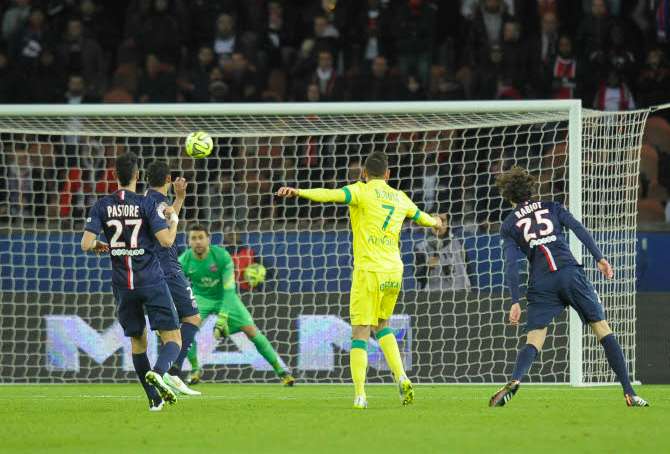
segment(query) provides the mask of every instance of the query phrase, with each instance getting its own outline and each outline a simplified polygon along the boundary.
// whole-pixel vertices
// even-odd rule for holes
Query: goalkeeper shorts
[[[376,326],[380,320],[388,320],[393,313],[401,288],[403,274],[401,270],[393,272],[378,272],[354,269],[350,299],[350,317],[352,325],[364,325]]]
[[[219,312],[225,312],[228,316],[229,334],[234,334],[240,331],[243,326],[255,326],[251,315],[239,298],[229,298],[225,300],[213,300],[196,295],[197,302],[201,317],[203,321],[210,315],[218,316]]]

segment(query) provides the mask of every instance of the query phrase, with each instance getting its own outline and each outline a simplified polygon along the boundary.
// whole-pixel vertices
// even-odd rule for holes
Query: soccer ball
[[[187,136],[185,145],[186,153],[191,157],[196,159],[207,157],[213,151],[213,139],[205,132],[200,131],[191,133]]]
[[[266,268],[262,264],[254,263],[246,267],[243,274],[245,280],[252,288],[257,286],[264,282],[266,275]]]

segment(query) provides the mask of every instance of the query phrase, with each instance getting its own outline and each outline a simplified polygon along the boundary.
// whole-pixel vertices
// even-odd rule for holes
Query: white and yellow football
[[[192,133],[187,136],[185,146],[186,154],[193,158],[197,159],[206,157],[210,155],[213,149],[213,141],[210,135],[202,131],[198,131]]]

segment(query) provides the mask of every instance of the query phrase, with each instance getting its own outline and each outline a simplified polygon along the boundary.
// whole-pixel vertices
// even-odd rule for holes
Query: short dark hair
[[[189,233],[192,232],[204,232],[209,238],[210,234],[208,228],[204,225],[199,223],[195,223],[190,225],[188,229]]]
[[[519,166],[515,166],[506,172],[496,177],[496,184],[503,198],[515,204],[530,200],[536,194],[538,182],[536,178],[529,174],[527,170]]]
[[[156,187],[160,187],[164,185],[168,176],[170,175],[170,167],[166,161],[158,160],[154,160],[147,168],[146,173],[146,177],[149,184],[152,188]]]
[[[136,154],[132,152],[128,152],[117,156],[115,163],[116,176],[121,186],[125,186],[129,185],[138,168],[138,158]]]
[[[369,154],[365,161],[364,167],[367,173],[368,177],[373,178],[380,178],[384,177],[388,168],[388,159],[385,153],[381,151],[374,151]]]

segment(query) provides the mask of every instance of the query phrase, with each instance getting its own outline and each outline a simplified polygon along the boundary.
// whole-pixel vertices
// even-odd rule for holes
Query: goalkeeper
[[[186,276],[191,282],[202,320],[214,313],[218,314],[213,336],[217,339],[222,339],[238,332],[244,332],[260,354],[265,358],[286,386],[293,386],[296,380],[281,365],[277,354],[267,338],[257,329],[249,312],[239,298],[234,273],[234,265],[230,255],[224,248],[210,244],[210,236],[206,227],[197,224],[190,227],[188,233],[189,249],[180,255],[179,260]],[[201,380],[202,369],[199,365],[197,357],[197,345],[194,341],[187,356],[193,369],[189,382],[194,385]]]
[[[412,384],[405,374],[396,338],[388,323],[400,292],[402,282],[403,266],[399,249],[399,238],[404,220],[410,218],[419,225],[437,228],[442,227],[442,218],[425,214],[402,192],[391,187],[386,183],[390,176],[387,157],[383,152],[375,151],[368,156],[365,162],[363,175],[366,182],[360,182],[337,189],[298,189],[287,187],[280,188],[277,195],[281,197],[301,197],[317,202],[333,202],[348,204],[353,234],[354,266],[350,302],[350,315],[352,327],[352,339],[350,355],[350,366],[355,393],[354,408],[359,409],[368,408],[364,386],[368,359],[367,352],[367,342],[373,329],[380,347],[399,387],[402,405],[413,403],[414,393]]]

